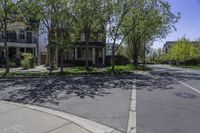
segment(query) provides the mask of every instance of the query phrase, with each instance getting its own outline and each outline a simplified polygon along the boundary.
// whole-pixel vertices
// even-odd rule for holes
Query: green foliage
[[[128,14],[123,22],[123,24],[121,30],[123,34],[128,36],[125,39],[126,44],[129,51],[129,56],[133,59],[131,60],[135,60],[136,65],[137,63],[138,58],[142,56],[142,58],[147,51],[148,53],[148,49],[155,40],[165,38],[169,33],[175,29],[175,23],[179,20],[180,16],[172,13],[171,10],[169,3],[164,1],[156,0],[142,1],[144,0],[138,0],[136,6]]]
[[[33,68],[34,66],[34,58],[32,54],[28,53],[22,53],[23,60],[21,62],[21,66],[25,69]]]
[[[184,37],[180,39],[179,39],[170,49],[169,53],[166,55],[166,59],[170,61],[180,63],[184,63],[191,60],[197,59],[199,56],[200,51],[197,49],[195,45],[190,42],[190,40],[189,40]]]

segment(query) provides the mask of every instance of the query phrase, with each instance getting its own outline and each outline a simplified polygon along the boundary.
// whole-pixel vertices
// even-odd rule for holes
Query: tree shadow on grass
[[[0,79],[0,100],[10,101],[14,102],[34,104],[50,103],[53,104],[58,105],[60,100],[64,100],[76,97],[81,98],[79,99],[90,98],[94,99],[97,97],[102,97],[110,94],[111,93],[110,89],[119,89],[128,90],[132,89],[134,78],[133,74],[128,76],[100,76],[80,77],[46,78],[37,78],[29,79],[31,78],[13,79]]]

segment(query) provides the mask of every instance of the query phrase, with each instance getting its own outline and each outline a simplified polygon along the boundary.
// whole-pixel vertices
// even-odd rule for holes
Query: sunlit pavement
[[[50,109],[37,106],[35,106],[20,104],[8,102],[0,101],[0,125],[1,133],[54,133],[120,133],[120,132],[107,126],[82,118],[77,116],[62,112]]]
[[[129,112],[132,94],[133,87],[135,78],[134,75],[129,75],[125,76],[93,76],[71,77],[45,78],[26,78],[4,79],[0,79],[0,100],[4,101],[34,105],[41,106],[58,110],[85,118],[96,122],[113,128],[122,132],[127,132],[127,130],[129,119]],[[133,118],[131,121],[135,120]],[[133,125],[134,129],[136,127]]]
[[[137,108],[136,113],[137,111],[137,132],[140,133],[199,133],[200,129],[199,122],[200,124],[200,95],[198,91],[200,90],[200,71],[193,70],[189,69],[183,69],[171,67],[164,65],[156,65],[151,67],[153,70],[148,73],[144,74],[137,74],[137,84],[136,82],[137,90],[137,105],[136,103]]]

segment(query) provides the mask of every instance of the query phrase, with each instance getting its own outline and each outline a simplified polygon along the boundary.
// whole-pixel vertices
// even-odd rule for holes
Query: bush
[[[23,60],[21,62],[21,66],[25,69],[34,68],[34,59],[32,54],[28,53],[22,53]]]

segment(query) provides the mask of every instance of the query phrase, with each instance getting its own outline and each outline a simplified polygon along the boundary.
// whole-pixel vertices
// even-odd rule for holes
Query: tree
[[[17,24],[17,22],[19,22],[18,24],[24,20],[22,18],[22,15],[23,17],[22,12],[20,12],[18,4],[20,2],[15,2],[12,0],[0,0],[0,32],[1,30],[4,34],[4,46],[6,58],[6,73],[9,73],[9,58],[8,54],[9,55],[7,40],[7,34],[9,30],[9,29],[13,28],[16,29],[17,27],[17,25],[15,25],[16,27],[11,26],[14,24]]]
[[[167,58],[169,61],[176,62],[177,66],[178,65],[181,63],[185,63],[186,66],[187,61],[193,60],[198,58],[199,57],[199,53],[200,51],[196,48],[195,44],[192,44],[189,39],[188,39],[184,37],[180,39],[174,44],[173,45],[170,49],[169,53],[165,56],[169,57]]]
[[[119,41],[120,41],[119,47],[120,45],[122,45],[123,42],[125,38],[129,33],[133,27],[134,26],[130,26],[127,31],[122,34],[121,28],[123,23],[124,23],[126,17],[129,13],[136,5],[136,0],[112,0],[114,1],[109,1],[107,2],[108,20],[108,35],[110,39],[111,37],[112,45],[112,70],[114,73],[115,65],[115,54],[119,48],[120,47],[116,48],[116,42]]]
[[[55,8],[58,10],[54,13],[56,13],[57,19],[57,25],[56,40],[56,44],[60,51],[61,56],[61,60],[60,69],[62,74],[64,72],[63,67],[64,69],[64,52],[69,49],[70,49],[71,45],[73,44],[75,39],[74,34],[76,28],[75,27],[75,23],[77,23],[77,19],[75,15],[75,11],[76,3],[72,3],[74,2],[72,0],[69,0],[65,1],[59,1],[59,8]]]
[[[86,57],[86,61],[85,64],[87,70],[89,66],[88,54],[89,48],[89,43],[91,36],[94,31],[99,31],[102,33],[104,33],[105,27],[105,15],[104,17],[105,9],[105,1],[103,0],[77,0],[76,3],[77,1],[76,15],[78,20],[77,27],[80,29],[78,30],[79,34],[82,32],[83,32],[85,36],[86,52],[85,59]]]
[[[49,61],[50,71],[54,70],[57,66],[58,60],[57,51],[60,50],[61,58],[61,63],[60,68],[61,66],[61,72],[63,72],[63,68],[64,52],[70,47],[69,44],[71,44],[71,36],[72,38],[71,30],[73,29],[74,17],[74,6],[76,2],[77,1],[71,0],[61,0],[57,1],[53,0],[33,0],[31,1],[27,0],[23,3],[26,8],[26,14],[29,14],[30,17],[35,20],[38,21],[45,26],[45,29],[48,34],[48,41]]]
[[[176,15],[172,13],[170,8],[169,3],[162,0],[158,0],[142,1],[143,0],[139,1],[138,5],[126,18],[124,22],[123,29],[123,31],[129,31],[129,27],[134,25],[134,27],[126,38],[126,45],[127,43],[129,49],[132,56],[132,60],[134,61],[134,64],[137,68],[138,64],[138,61],[140,53],[144,53],[143,54],[145,58],[146,49],[149,45],[153,43],[156,39],[160,39],[165,38],[167,34],[171,32],[172,30],[176,30],[174,24],[178,21],[179,17],[179,13],[178,15]]]

